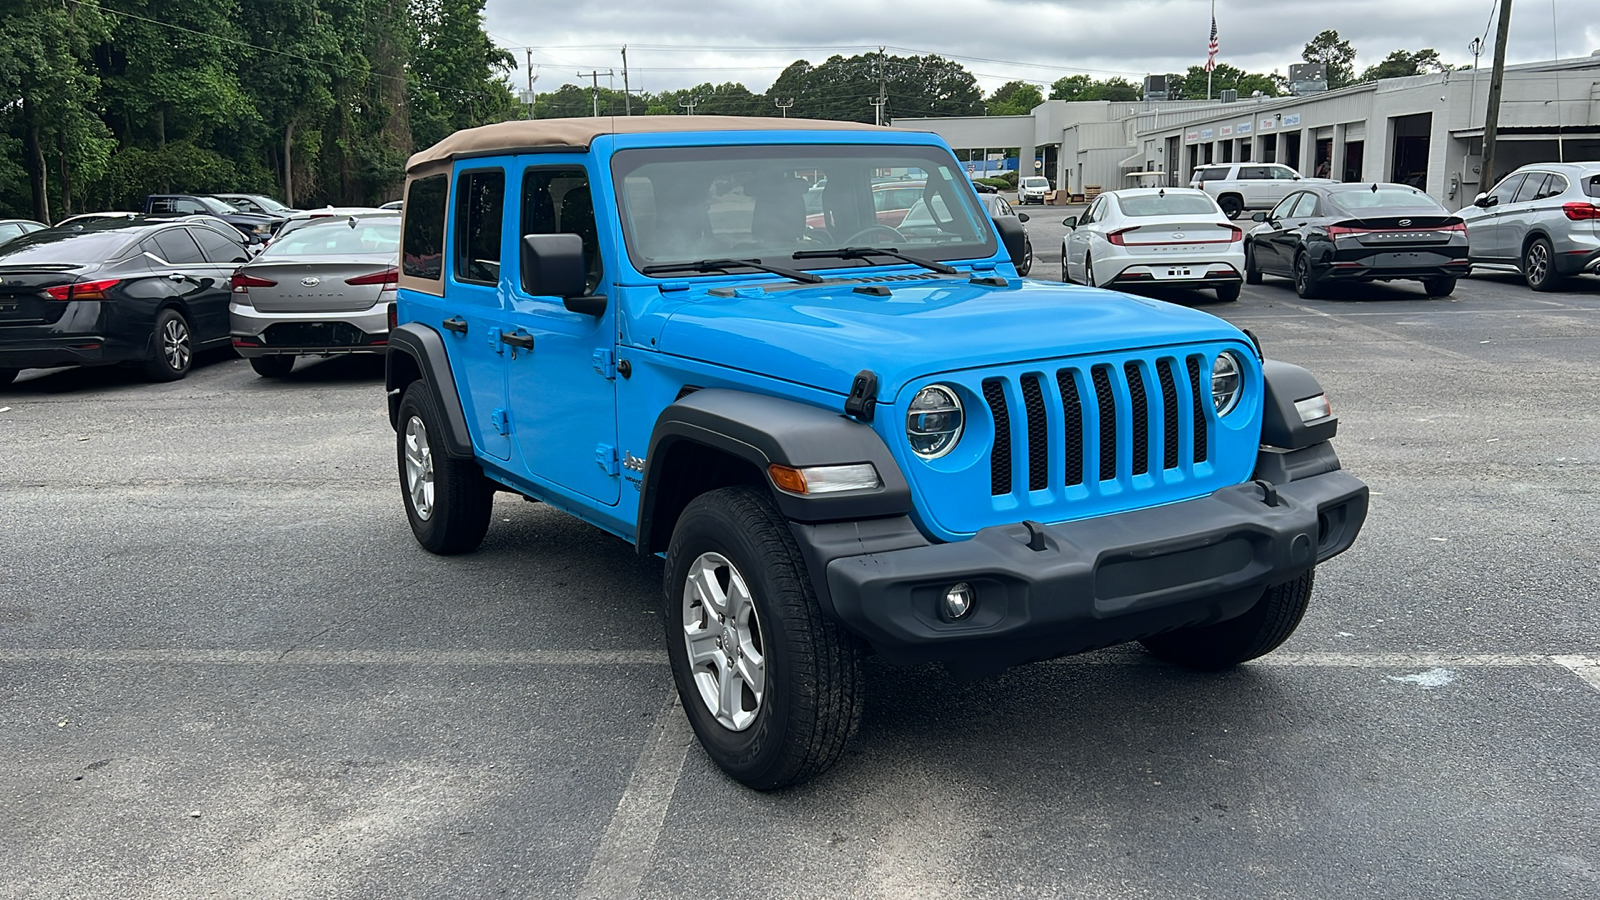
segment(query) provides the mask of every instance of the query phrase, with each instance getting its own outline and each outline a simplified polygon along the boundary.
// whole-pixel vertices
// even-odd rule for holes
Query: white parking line
[[[648,869],[693,736],[674,689],[655,720],[652,730],[576,896],[581,900],[615,900],[634,897]]]
[[[0,662],[70,662],[93,663],[257,665],[334,665],[503,666],[557,666],[666,665],[665,654],[655,651],[582,650],[535,650],[513,651],[472,650],[315,650],[127,649],[0,649]]]

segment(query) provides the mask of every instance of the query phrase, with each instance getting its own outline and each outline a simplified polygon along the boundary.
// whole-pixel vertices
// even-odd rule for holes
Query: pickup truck
[[[147,196],[144,206],[144,213],[157,216],[208,215],[228,222],[254,243],[264,242],[286,221],[286,217],[257,213],[245,213],[228,204],[207,195],[155,194]]]
[[[1205,312],[1094,288],[1026,281],[1015,271],[1024,238],[1017,217],[989,218],[950,148],[936,134],[796,119],[661,116],[507,122],[459,132],[408,160],[399,280],[385,376],[401,500],[416,541],[439,555],[472,552],[485,538],[497,492],[544,502],[663,560],[664,650],[685,712],[706,753],[732,778],[761,791],[796,784],[835,765],[862,715],[866,653],[896,664],[941,663],[961,678],[1136,640],[1159,658],[1206,671],[1226,668],[1269,652],[1290,636],[1310,601],[1316,566],[1350,547],[1366,516],[1368,488],[1343,470],[1330,442],[1338,427],[1323,389],[1306,369],[1267,359],[1254,337]],[[925,213],[888,225],[877,216],[873,185],[886,176],[914,185]],[[551,635],[556,645],[591,646],[593,638]]]

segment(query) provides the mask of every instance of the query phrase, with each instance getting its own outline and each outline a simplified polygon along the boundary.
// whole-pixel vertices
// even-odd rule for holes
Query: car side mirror
[[[1263,212],[1256,212],[1251,216],[1251,220],[1258,223],[1267,221],[1267,213]]]
[[[554,296],[562,299],[568,310],[597,316],[605,313],[606,298],[584,295],[587,276],[583,255],[583,242],[581,236],[573,234],[532,234],[523,236],[520,262],[523,291],[531,296]]]
[[[1027,241],[1026,232],[1021,222],[1017,218],[1005,217],[992,220],[1000,236],[1001,241],[1013,263],[1020,265],[1026,257],[1026,247]]]
[[[1020,212],[1016,214],[1019,221],[1025,223],[1029,221],[1029,214]]]
[[[1077,227],[1079,219],[1077,216],[1068,216],[1062,220],[1062,225],[1070,229],[1074,229]]]
[[[1481,192],[1476,195],[1472,205],[1481,208],[1486,208],[1493,205],[1494,201],[1487,192]]]

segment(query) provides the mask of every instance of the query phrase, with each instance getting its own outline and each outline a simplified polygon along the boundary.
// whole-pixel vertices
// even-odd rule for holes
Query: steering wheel
[[[906,240],[905,235],[894,227],[882,224],[874,224],[859,231],[843,241],[845,246],[853,246],[860,242],[869,235],[887,233],[893,241],[898,243]]]

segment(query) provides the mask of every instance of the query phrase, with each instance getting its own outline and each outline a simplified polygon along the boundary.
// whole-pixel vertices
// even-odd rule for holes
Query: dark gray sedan
[[[263,377],[283,377],[291,372],[296,356],[325,356],[386,351],[389,327],[388,309],[395,296],[401,219],[393,215],[318,219],[279,237],[259,256],[233,273],[230,313],[233,348]]]

